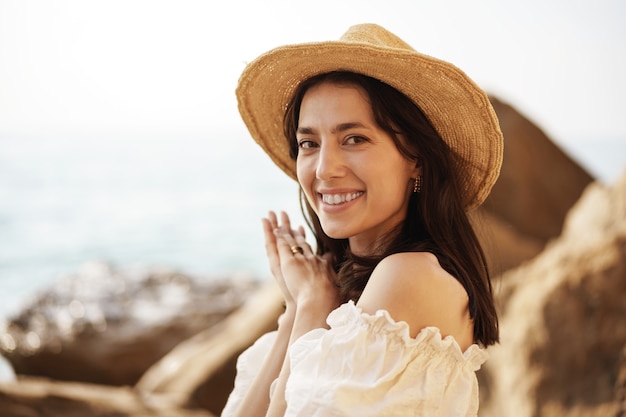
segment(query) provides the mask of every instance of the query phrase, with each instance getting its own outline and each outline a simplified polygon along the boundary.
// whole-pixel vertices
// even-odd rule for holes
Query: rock
[[[206,410],[177,408],[159,408],[146,404],[134,389],[127,387],[115,387],[73,382],[62,382],[39,378],[23,378],[15,383],[0,383],[0,408],[2,417],[112,417],[216,417]]]
[[[515,267],[539,254],[543,249],[546,242],[538,238],[526,235],[518,230],[515,226],[504,221],[495,215],[480,208],[472,213],[472,221],[486,256],[490,272],[492,277],[498,276],[504,272]]]
[[[501,320],[501,344],[490,348],[491,357],[480,372],[481,396],[481,417],[502,416],[515,417],[546,416],[612,416],[624,403],[624,349],[626,343],[626,206],[626,174],[611,188],[595,183],[590,185],[567,216],[562,235],[551,242],[539,256],[502,276],[498,298]]]
[[[2,356],[0,356],[0,383],[5,382],[12,382],[16,380],[16,376],[14,371],[10,363]]]
[[[540,128],[509,105],[494,97],[490,97],[491,102],[498,117],[504,137],[504,157],[500,176],[486,202],[485,207],[503,220],[514,225],[521,232],[527,235],[546,240],[556,237],[560,234],[564,219],[569,210],[578,199],[585,188],[595,179],[550,139]]]
[[[241,352],[252,344],[263,334],[276,328],[279,315],[284,311],[282,294],[274,281],[270,281],[261,288],[240,308],[219,325],[198,334],[192,338],[181,343],[146,372],[135,387],[153,403],[165,404],[169,407],[198,407],[209,410],[219,416],[233,387],[236,361]]]
[[[618,374],[615,393],[615,397],[617,402],[617,412],[615,413],[615,417],[622,417],[626,416],[626,345],[624,345],[621,354],[620,364],[618,368]]]
[[[491,193],[479,211],[486,212],[488,219],[488,229],[492,235],[483,243],[486,248],[487,257],[494,274],[499,274],[538,254],[549,240],[556,237],[560,234],[564,219],[572,205],[578,200],[585,187],[593,181],[593,177],[575,161],[566,154],[537,126],[509,105],[492,96],[490,100],[499,119],[504,138],[504,155],[500,176]]]
[[[134,269],[118,270],[109,265],[101,263],[89,263],[75,274],[62,279],[51,288],[42,292],[18,315],[0,324],[0,353],[8,359],[18,374],[46,376],[54,379],[80,381],[118,385],[133,385],[145,370],[180,342],[219,322],[240,305],[259,283],[246,276],[199,278],[169,270],[151,269]]]

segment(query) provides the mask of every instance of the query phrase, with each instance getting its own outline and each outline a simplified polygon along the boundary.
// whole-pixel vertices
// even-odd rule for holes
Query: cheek
[[[307,176],[305,171],[304,168],[301,163],[297,162],[296,167],[296,174],[297,180],[301,187],[301,188],[306,189],[307,180]]]
[[[298,182],[306,197],[310,205],[314,206],[315,195],[312,195],[312,186],[313,178],[309,170],[301,163],[297,163],[296,175]]]

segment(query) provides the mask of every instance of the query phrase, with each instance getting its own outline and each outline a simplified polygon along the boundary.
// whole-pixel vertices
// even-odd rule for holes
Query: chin
[[[349,238],[349,234],[346,230],[342,229],[335,228],[329,227],[324,227],[324,225],[322,225],[322,229],[327,236],[333,239],[345,239]]]
[[[339,240],[343,239],[347,239],[349,237],[346,235],[342,234],[326,233],[327,236],[333,239]]]

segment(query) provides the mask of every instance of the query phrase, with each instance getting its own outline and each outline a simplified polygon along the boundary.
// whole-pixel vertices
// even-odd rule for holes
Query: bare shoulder
[[[415,337],[423,327],[433,326],[439,328],[443,336],[452,335],[463,349],[472,344],[473,324],[468,313],[468,295],[458,280],[443,269],[434,255],[426,252],[409,252],[391,255],[382,260],[374,270],[358,304],[363,311],[372,314],[381,309],[387,310],[395,321],[404,321],[409,324],[411,336]]]

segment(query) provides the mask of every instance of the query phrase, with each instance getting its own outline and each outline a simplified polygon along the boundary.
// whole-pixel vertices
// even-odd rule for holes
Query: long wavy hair
[[[462,284],[469,296],[469,313],[474,322],[474,341],[485,346],[497,343],[499,339],[498,321],[486,258],[465,210],[465,203],[458,177],[460,158],[443,140],[419,107],[406,96],[387,84],[370,77],[350,72],[331,72],[315,76],[301,83],[295,92],[284,114],[284,133],[289,143],[291,159],[297,160],[298,150],[296,135],[302,99],[307,91],[313,86],[325,82],[341,85],[353,85],[362,88],[368,95],[376,123],[390,135],[401,154],[422,168],[421,192],[411,194],[405,220],[385,237],[370,256],[358,256],[352,253],[347,239],[333,239],[326,235],[321,227],[319,219],[300,190],[300,200],[303,214],[316,239],[318,254],[331,253],[343,301],[358,300],[373,270],[382,259],[394,253],[425,251],[433,253],[438,259],[443,268]]]

